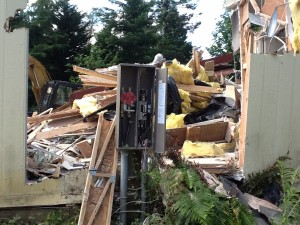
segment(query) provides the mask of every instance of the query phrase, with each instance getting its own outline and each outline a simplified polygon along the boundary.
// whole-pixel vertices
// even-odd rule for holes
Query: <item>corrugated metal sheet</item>
[[[16,9],[23,8],[27,5],[27,0],[0,0],[0,24],[2,24],[0,28],[0,207],[32,206],[35,205],[52,205],[56,204],[79,203],[82,199],[81,195],[84,185],[86,171],[74,171],[61,179],[55,180],[47,180],[41,183],[30,186],[26,185],[25,167],[26,127],[27,103],[27,55],[28,31],[24,29],[19,29],[9,33],[3,29],[3,25],[8,17],[14,15]]]
[[[300,103],[299,99],[300,93],[300,55],[294,56],[291,54],[287,54],[280,56],[251,54],[250,75],[246,132],[245,161],[244,169],[247,174],[264,169],[271,165],[281,156],[286,155],[288,151],[292,159],[289,163],[293,166],[299,166],[300,160],[300,119],[299,115],[300,107]]]

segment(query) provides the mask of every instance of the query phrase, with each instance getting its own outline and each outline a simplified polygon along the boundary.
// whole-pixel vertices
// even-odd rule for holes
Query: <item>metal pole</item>
[[[143,150],[142,161],[141,165],[142,167],[141,187],[141,221],[143,222],[145,220],[146,204],[147,197],[146,188],[146,173],[148,169],[148,160],[147,149],[145,149]]]
[[[127,212],[126,214],[127,208],[127,199],[128,181],[128,154],[127,150],[122,149],[121,152],[121,167],[120,186],[120,219],[121,225],[126,225],[127,223]]]

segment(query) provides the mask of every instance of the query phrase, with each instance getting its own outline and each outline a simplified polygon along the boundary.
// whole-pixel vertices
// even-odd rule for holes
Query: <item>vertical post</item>
[[[146,173],[148,169],[148,158],[147,149],[144,149],[143,152],[141,165],[142,167],[141,187],[141,221],[142,223],[145,219],[146,205],[147,198],[146,187]]]
[[[128,181],[128,154],[127,150],[123,149],[121,149],[121,167],[120,186],[120,217],[121,225],[126,225],[127,223],[127,200]]]

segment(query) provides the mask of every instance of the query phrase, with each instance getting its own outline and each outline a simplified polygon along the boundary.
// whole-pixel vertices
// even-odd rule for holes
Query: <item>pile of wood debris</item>
[[[85,72],[93,75],[81,75],[87,77],[92,77],[88,80],[94,79],[97,76],[93,86],[103,86],[102,91],[98,92],[99,88],[84,89],[75,93],[70,96],[70,102],[54,110],[50,109],[40,114],[34,114],[27,119],[27,161],[26,166],[28,183],[35,183],[50,178],[58,178],[66,172],[71,170],[87,168],[91,161],[92,149],[95,139],[95,134],[97,127],[97,114],[102,111],[111,108],[115,111],[116,94],[116,90],[104,90],[106,88],[111,88],[116,86],[116,75],[109,74],[102,72],[97,72],[80,68]],[[110,83],[105,80],[98,81],[101,76],[110,78]],[[111,118],[113,113],[107,113],[107,117]]]

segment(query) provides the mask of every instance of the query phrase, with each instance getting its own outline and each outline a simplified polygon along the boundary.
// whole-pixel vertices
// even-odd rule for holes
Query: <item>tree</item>
[[[91,64],[108,66],[120,63],[120,62],[127,63],[147,63],[151,61],[155,53],[153,49],[157,39],[156,31],[152,25],[153,24],[153,20],[150,14],[150,10],[152,6],[152,1],[148,2],[141,0],[137,0],[115,1],[111,0],[109,1],[115,5],[114,9],[104,8],[98,9],[98,14],[104,28],[96,35],[96,44],[92,47],[90,56],[85,61]]]
[[[223,15],[221,15],[221,19],[217,22],[216,26],[216,30],[213,33],[213,38],[214,42],[212,46],[208,48],[207,49],[211,56],[216,56],[231,53],[235,54],[234,55],[234,68],[238,70],[240,69],[240,56],[239,52],[235,53],[233,53],[232,46],[232,28],[231,19],[230,15],[228,11],[225,11]]]
[[[71,67],[78,55],[87,54],[89,47],[90,34],[89,31],[89,22],[85,22],[84,19],[87,16],[77,11],[77,7],[69,3],[69,0],[37,0],[25,13],[25,26],[29,28],[29,46],[30,54],[39,59],[45,66],[51,75],[53,79],[68,80],[73,73]]]
[[[213,45],[207,49],[211,56],[216,56],[234,52],[232,50],[232,30],[231,19],[228,11],[225,11],[223,15],[221,15],[221,19],[216,23],[216,29],[213,33]]]
[[[160,37],[157,45],[157,49],[168,59],[176,58],[182,63],[186,63],[191,57],[192,46],[190,42],[186,42],[187,36],[187,32],[191,30],[191,32],[199,26],[201,22],[195,24],[191,24],[190,21],[193,15],[192,13],[186,13],[180,14],[177,7],[193,10],[196,8],[196,4],[192,4],[190,0],[181,0],[177,1],[173,0],[157,0],[156,3],[156,7],[155,12],[157,16],[157,26]]]

